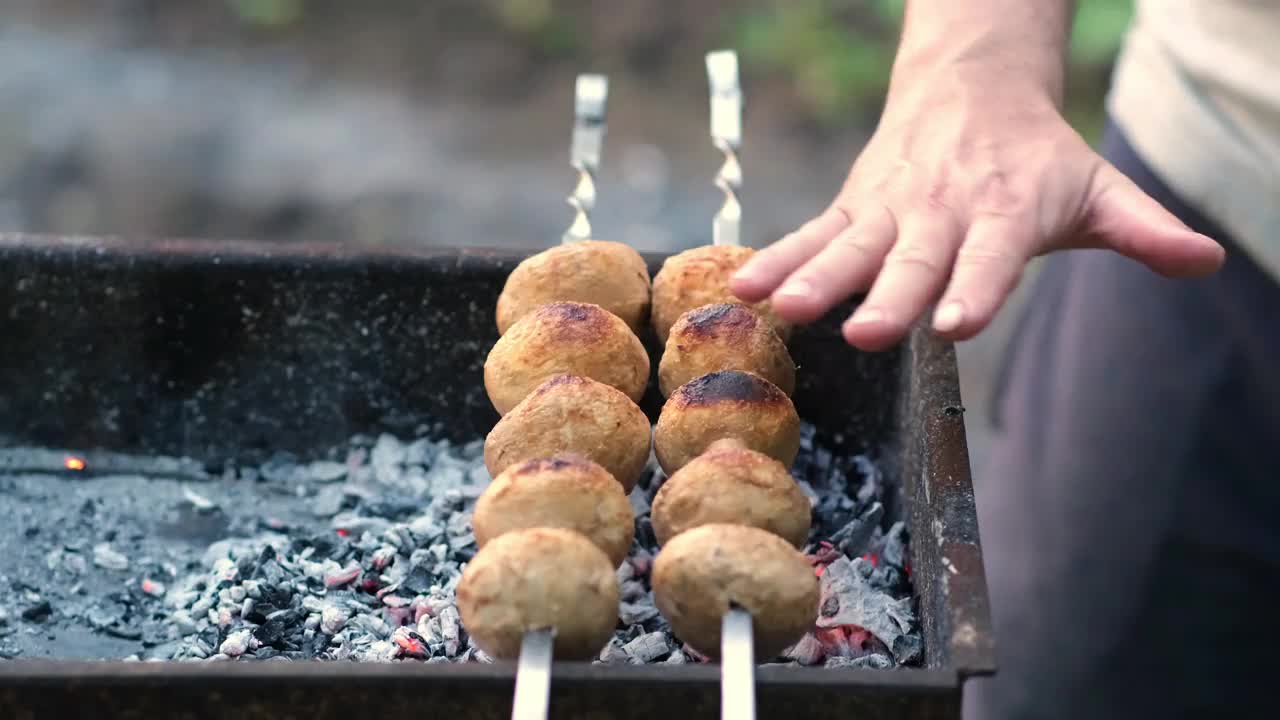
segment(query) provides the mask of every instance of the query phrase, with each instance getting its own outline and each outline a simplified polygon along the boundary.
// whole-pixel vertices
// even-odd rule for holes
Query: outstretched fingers
[[[834,205],[820,215],[771,245],[755,253],[731,278],[730,289],[734,295],[746,302],[756,302],[766,299],[794,271],[815,255],[839,233],[849,227],[850,219],[847,213]]]
[[[933,211],[918,211],[900,217],[898,239],[886,256],[879,274],[866,298],[843,327],[843,335],[850,344],[865,350],[874,351],[887,349],[903,337],[910,326],[942,291],[945,286],[962,237],[962,228],[953,216],[945,212]]]
[[[1035,225],[1031,222],[1023,222],[1004,216],[980,218],[970,227],[956,257],[949,284],[933,316],[933,328],[942,336],[954,341],[969,339],[986,327],[1017,284],[1035,245]]]
[[[833,307],[857,292],[865,291],[870,286],[895,240],[897,229],[893,214],[883,206],[860,208],[853,224],[838,234],[817,254],[793,273],[771,297],[773,308],[783,318],[792,323],[807,323],[816,320]]]

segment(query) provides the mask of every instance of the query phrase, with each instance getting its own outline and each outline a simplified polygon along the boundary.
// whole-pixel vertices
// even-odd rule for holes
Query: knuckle
[[[1012,181],[1003,170],[994,169],[985,173],[978,178],[973,188],[971,201],[973,206],[974,214],[1005,217],[1021,214],[1028,205],[1026,193],[1018,190],[1016,182]]]
[[[966,243],[959,250],[956,259],[956,266],[976,266],[1009,265],[1016,261],[1015,253],[1009,248],[1002,246],[986,243]]]
[[[860,255],[872,255],[875,249],[873,244],[865,234],[857,232],[840,234],[833,242],[837,250]]]
[[[944,270],[937,258],[930,248],[918,243],[901,243],[896,245],[886,258],[885,264],[902,268],[913,268],[925,271],[931,274],[941,274]]]

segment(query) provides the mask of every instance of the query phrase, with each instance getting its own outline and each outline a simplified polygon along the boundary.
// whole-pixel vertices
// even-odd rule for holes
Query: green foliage
[[[1120,47],[1124,33],[1131,19],[1133,10],[1131,0],[1078,0],[1073,26],[1070,50],[1070,61],[1073,68],[1106,65],[1113,60]]]
[[[578,47],[578,39],[571,13],[563,11],[557,12],[552,0],[491,0],[498,19],[506,31],[514,33],[548,55],[563,56],[570,54]]]
[[[741,52],[743,63],[765,71],[774,71],[795,78],[798,94],[817,118],[824,123],[847,122],[850,114],[862,112],[879,104],[887,87],[890,66],[896,46],[902,0],[792,0],[772,3],[762,8],[743,11],[734,21],[731,43]]]
[[[775,0],[740,11],[732,21],[729,40],[742,54],[744,62],[761,71],[792,78],[804,107],[799,109],[827,125],[847,125],[853,117],[866,122],[875,116],[883,99],[899,37],[904,0]],[[1093,135],[1101,123],[1103,79],[1117,52],[1132,14],[1132,0],[1078,0],[1069,55],[1068,84],[1071,89],[1067,111],[1068,118],[1086,136]]]
[[[240,20],[248,24],[266,27],[281,27],[289,25],[295,22],[301,17],[303,10],[303,0],[229,0],[230,7]]]

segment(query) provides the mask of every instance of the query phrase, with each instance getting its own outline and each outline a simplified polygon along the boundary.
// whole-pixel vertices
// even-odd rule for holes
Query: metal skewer
[[[730,50],[712,51],[705,56],[710,92],[710,132],[713,144],[724,154],[724,161],[715,178],[715,183],[725,194],[724,203],[715,217],[713,227],[713,245],[740,245],[741,208],[738,193],[743,181],[741,165],[737,154],[741,143],[742,95],[739,80],[737,52]]]
[[[743,179],[738,154],[742,137],[742,95],[740,86],[737,53],[732,50],[718,50],[705,55],[710,95],[710,133],[713,144],[724,154],[724,161],[715,178],[715,183],[725,194],[724,202],[713,222],[713,245],[740,245],[741,208],[738,195]],[[735,605],[722,618],[721,649],[721,720],[755,720],[754,663],[754,640],[751,614]]]
[[[589,215],[595,204],[596,194],[595,175],[599,165],[605,131],[605,113],[608,91],[607,77],[597,74],[582,74],[577,77],[575,88],[575,120],[570,153],[572,167],[578,170],[578,181],[572,193],[568,198],[568,204],[575,209],[575,215],[572,223],[562,237],[562,244],[589,239],[592,233]]]
[[[592,237],[589,216],[596,199],[595,175],[599,165],[605,131],[605,110],[608,92],[607,77],[597,74],[579,74],[575,84],[574,126],[570,151],[570,164],[578,171],[578,181],[567,202],[576,211],[573,221],[562,237],[561,243],[581,241]],[[553,628],[527,631],[522,638],[512,706],[512,720],[545,720],[548,714],[554,641]]]
[[[548,714],[550,686],[551,664],[553,654],[554,632],[550,629],[527,631],[522,640],[521,649],[518,661],[512,713],[512,720],[545,720]]]

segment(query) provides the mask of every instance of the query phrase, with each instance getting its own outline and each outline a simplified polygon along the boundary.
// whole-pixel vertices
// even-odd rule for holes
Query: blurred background
[[[574,75],[590,71],[609,75],[608,128],[594,222],[599,234],[645,250],[670,251],[707,242],[720,195],[711,182],[720,158],[709,142],[704,52],[724,47],[740,52],[746,105],[744,122],[745,238],[763,246],[812,216],[829,202],[878,117],[898,34],[903,0],[734,0],[591,2],[584,0],[489,0],[348,2],[328,0],[0,0],[0,231],[443,245],[539,247],[555,242],[571,218],[564,200],[575,178],[568,161]],[[1100,133],[1103,92],[1131,10],[1129,0],[1080,0],[1070,49],[1069,120],[1091,141]],[[980,456],[987,387],[1015,302],[982,338],[961,345],[961,367],[975,453]]]

